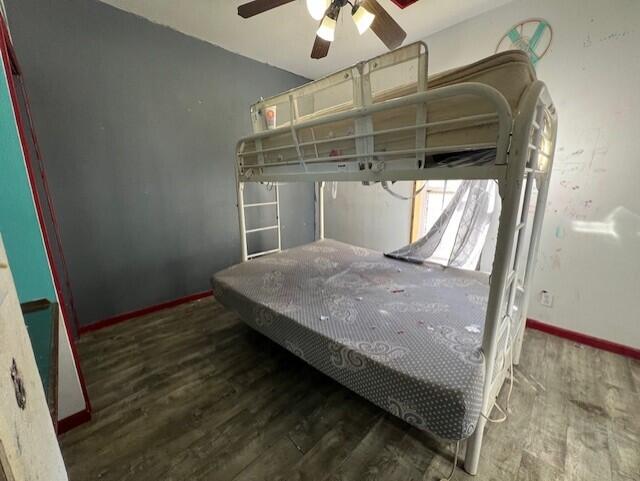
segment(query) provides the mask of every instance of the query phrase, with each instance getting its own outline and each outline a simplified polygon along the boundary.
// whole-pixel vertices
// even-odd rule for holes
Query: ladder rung
[[[251,233],[269,230],[278,229],[279,227],[278,225],[274,225],[272,226],[263,227],[252,229],[250,229],[246,230],[246,234]]]
[[[508,289],[511,285],[515,277],[516,271],[517,270],[511,270],[507,278],[507,282],[506,285]]]
[[[258,252],[248,255],[247,258],[250,259],[281,251],[277,248],[275,249],[273,249],[265,251]]]
[[[516,230],[521,230],[526,225],[525,222],[520,222],[520,223],[516,225]]]
[[[273,202],[252,203],[248,204],[244,204],[244,206],[245,208],[252,207],[267,206],[272,205],[276,205],[277,203],[276,201],[271,201]]]

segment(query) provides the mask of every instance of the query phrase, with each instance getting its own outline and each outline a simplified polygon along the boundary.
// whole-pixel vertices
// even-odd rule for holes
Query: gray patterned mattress
[[[212,281],[215,296],[224,305],[238,312],[246,323],[352,390],[414,426],[448,440],[461,440],[471,435],[477,423],[481,407],[484,372],[484,358],[480,348],[489,286],[488,275],[428,264],[413,264],[384,257],[381,253],[331,240],[323,240],[236,265],[215,274]]]

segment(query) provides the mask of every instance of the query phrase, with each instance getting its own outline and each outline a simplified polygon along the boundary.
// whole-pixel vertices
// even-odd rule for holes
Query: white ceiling
[[[298,0],[249,19],[239,18],[236,8],[246,0],[101,0],[120,9],[137,14],[152,21],[243,55],[313,79],[384,52],[385,47],[370,30],[360,37],[346,9],[342,12],[336,32],[336,38],[327,57],[321,60],[314,60],[309,57],[318,23],[307,12],[304,0]],[[408,33],[405,44],[422,39],[438,31],[507,3],[512,0],[421,0],[405,9],[400,9],[389,0],[378,0]]]

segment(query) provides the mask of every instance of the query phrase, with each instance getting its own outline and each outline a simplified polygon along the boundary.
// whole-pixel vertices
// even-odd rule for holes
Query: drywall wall
[[[75,358],[71,346],[73,340],[69,338],[69,333],[63,317],[62,311],[59,311],[58,344],[58,397],[57,416],[59,421],[89,409],[83,393]]]
[[[332,183],[328,182],[325,188],[325,237],[363,246],[380,251],[387,252],[407,244],[409,240],[411,217],[410,201],[398,199],[385,192],[379,184],[366,186],[356,182],[338,183],[335,200],[332,195]],[[410,196],[413,182],[398,182],[390,187],[396,192],[404,196]]]
[[[542,17],[549,21],[555,33],[550,52],[537,65],[538,76],[547,83],[559,111],[559,130],[556,156],[529,313],[529,317],[551,324],[636,348],[640,347],[640,317],[637,305],[637,287],[640,283],[640,197],[637,192],[640,169],[636,140],[640,127],[640,96],[637,91],[640,74],[639,30],[640,2],[633,0],[616,0],[605,2],[598,0],[519,0],[426,38],[430,51],[430,71],[440,71],[474,61],[493,53],[498,41],[514,24],[531,17]],[[340,232],[342,239],[376,239],[374,230],[367,232]],[[539,302],[542,289],[553,295],[553,305],[547,308]],[[399,232],[397,241],[400,246],[408,234]],[[378,211],[375,215],[393,218],[392,214]],[[399,219],[409,214],[398,211],[394,214]],[[345,206],[353,200],[343,199]],[[388,225],[393,231],[400,226]]]
[[[210,274],[240,260],[234,172],[234,149],[237,138],[250,132],[249,105],[261,96],[271,95],[305,82],[303,78],[232,53],[96,1],[43,2],[36,0],[7,0],[6,4],[15,47],[21,60],[54,203],[57,211],[79,321],[83,326],[122,313],[209,289]],[[283,243],[284,247],[312,241],[314,232],[313,186],[306,184],[283,186]]]

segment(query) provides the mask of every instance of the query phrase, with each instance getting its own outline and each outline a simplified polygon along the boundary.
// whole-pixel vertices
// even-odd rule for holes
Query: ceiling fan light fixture
[[[369,29],[375,18],[375,15],[367,10],[365,7],[359,4],[355,4],[352,10],[352,18],[355,24],[360,35],[361,35],[368,29]]]
[[[335,19],[330,17],[329,15],[325,15],[317,31],[317,35],[322,39],[329,42],[333,42],[335,37],[335,31],[337,23]]]
[[[306,4],[308,12],[314,20],[321,20],[331,3],[331,0],[306,0]]]

